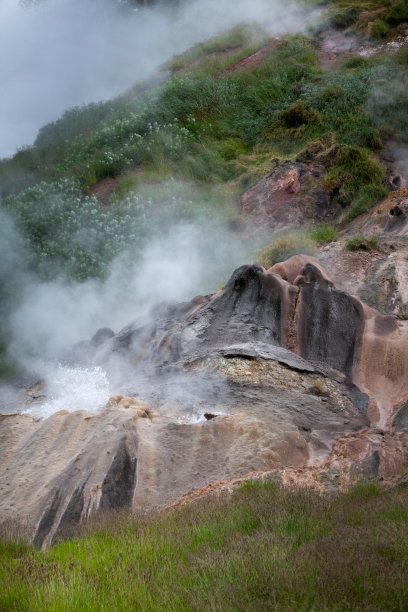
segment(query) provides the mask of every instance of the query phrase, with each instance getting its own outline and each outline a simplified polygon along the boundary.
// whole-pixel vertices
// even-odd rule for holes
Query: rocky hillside
[[[324,6],[299,8],[311,27],[303,33],[277,35],[274,24],[243,26],[172,59],[153,80],[137,85],[117,100],[74,109],[40,131],[35,145],[0,163],[1,212],[18,234],[10,248],[23,253],[18,269],[12,264],[0,269],[6,289],[0,296],[2,317],[2,372],[14,401],[3,400],[0,436],[0,506],[2,521],[24,525],[35,546],[46,548],[60,538],[72,536],[83,521],[97,513],[125,508],[146,512],[182,503],[208,492],[230,488],[243,479],[267,479],[313,487],[322,493],[342,490],[359,479],[374,479],[389,488],[406,483],[408,440],[408,104],[408,15],[406,1],[356,3],[339,0]],[[54,400],[49,382],[13,352],[12,315],[29,276],[39,283],[104,283],[116,261],[141,261],[145,246],[184,221],[207,228],[209,220],[225,230],[225,241],[237,235],[252,253],[252,263],[243,260],[224,287],[212,291],[186,302],[162,302],[120,331],[105,328],[52,356],[64,367],[105,372],[114,393],[93,412],[84,401],[79,411],[57,411],[44,420],[42,409]],[[165,280],[158,271],[153,281],[159,287]]]

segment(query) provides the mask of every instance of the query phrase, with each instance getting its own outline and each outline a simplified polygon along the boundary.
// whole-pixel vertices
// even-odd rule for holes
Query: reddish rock
[[[320,164],[313,164],[285,162],[273,170],[256,184],[245,192],[241,198],[240,203],[243,214],[252,217],[256,224],[267,225],[277,230],[292,224],[301,225],[309,218],[316,216],[321,218],[326,215],[329,207],[329,200],[327,195],[321,187],[321,179],[324,173],[324,166]]]

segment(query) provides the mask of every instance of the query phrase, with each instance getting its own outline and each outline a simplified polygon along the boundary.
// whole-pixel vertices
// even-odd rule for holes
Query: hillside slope
[[[172,59],[152,81],[136,85],[117,100],[68,110],[61,119],[42,128],[34,145],[0,162],[1,218],[4,222],[4,266],[0,267],[4,289],[0,294],[3,397],[0,420],[0,509],[5,533],[21,532],[37,547],[45,550],[62,539],[73,538],[91,519],[108,523],[83,540],[60,544],[42,557],[25,545],[2,544],[8,560],[1,579],[13,580],[0,605],[12,609],[74,609],[210,609],[404,609],[406,562],[402,534],[407,520],[408,386],[408,6],[405,0],[375,1],[334,0],[330,4],[301,8],[311,26],[300,33],[278,36],[270,24],[246,24]],[[82,303],[93,309],[101,295],[109,298],[111,315],[118,307],[135,317],[124,328],[96,328],[74,344],[70,319],[81,318]],[[206,283],[203,294],[187,301],[166,300],[197,269]],[[31,305],[34,313],[30,342],[22,343],[18,328]],[[54,316],[71,290],[79,301],[64,320]],[[129,513],[156,515],[158,511],[175,513],[136,527]],[[64,343],[49,351],[54,321],[62,321]],[[225,263],[216,258],[227,251],[237,269],[225,283]],[[48,325],[36,328],[36,313],[43,305],[50,314]],[[350,551],[355,540],[359,554],[370,560],[365,573]],[[122,572],[141,575],[134,589],[124,582]],[[156,572],[170,585],[169,593],[156,583]],[[211,568],[215,558],[222,569],[219,581]],[[170,524],[177,544],[162,536]],[[260,554],[255,573],[243,571]],[[262,481],[245,487],[228,497],[243,481]],[[150,294],[165,300],[149,309]],[[179,571],[183,575],[179,592],[172,581]],[[138,542],[137,557],[122,552]],[[302,575],[301,587],[291,579],[291,572]],[[332,601],[323,593],[337,584]],[[111,528],[123,511],[123,527]],[[158,244],[165,244],[166,254],[157,256]],[[100,560],[107,550],[102,581]],[[183,243],[181,267],[177,239]],[[36,584],[32,595],[23,584]],[[238,547],[246,553],[238,564]],[[110,548],[117,537],[119,553]]]

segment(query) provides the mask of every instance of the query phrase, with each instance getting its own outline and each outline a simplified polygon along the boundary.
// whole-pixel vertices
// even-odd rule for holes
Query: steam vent
[[[1,417],[1,453],[4,459],[0,476],[1,515],[28,524],[36,545],[45,548],[58,538],[72,534],[78,523],[91,514],[117,508],[131,508],[145,512],[188,500],[206,490],[226,487],[248,475],[290,483],[306,483],[320,490],[336,490],[363,476],[379,479],[386,485],[394,485],[404,465],[408,430],[408,322],[381,314],[347,292],[338,290],[315,258],[299,254],[267,270],[256,264],[237,268],[224,288],[212,296],[197,296],[189,303],[157,305],[146,320],[134,322],[116,334],[104,328],[89,341],[76,345],[65,358],[66,364],[103,367],[115,381],[117,392],[99,413],[59,411],[43,421],[21,414]],[[35,406],[36,396],[29,388],[26,401]]]

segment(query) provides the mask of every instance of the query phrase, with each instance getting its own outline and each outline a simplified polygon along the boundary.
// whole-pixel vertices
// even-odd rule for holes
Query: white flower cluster
[[[49,183],[43,182],[15,196],[7,197],[3,206],[15,217],[18,224],[30,241],[34,252],[38,258],[37,265],[47,274],[56,274],[63,272],[80,279],[103,274],[111,261],[120,251],[131,246],[140,247],[145,239],[145,228],[147,219],[146,204],[137,196],[128,197],[124,203],[118,203],[105,210],[94,196],[83,196],[76,181],[63,179],[57,182]]]

